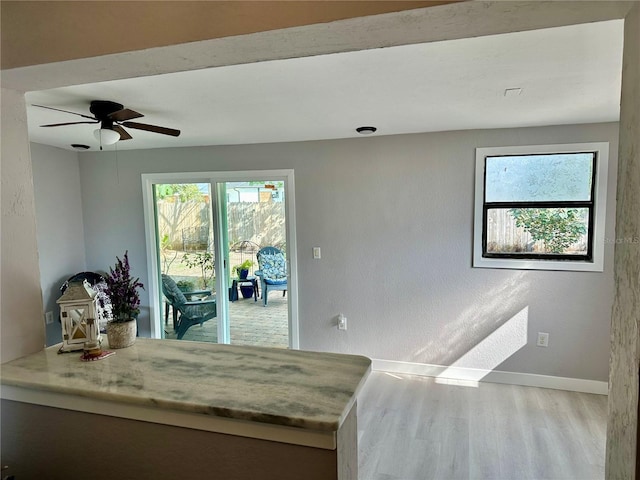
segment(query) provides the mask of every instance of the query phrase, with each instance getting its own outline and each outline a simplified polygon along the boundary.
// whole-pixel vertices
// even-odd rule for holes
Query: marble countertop
[[[57,345],[37,353],[1,365],[1,384],[31,389],[148,407],[320,431],[337,431],[370,370],[371,360],[362,356],[311,352],[281,349],[211,344],[206,343],[138,338],[135,344],[129,348],[114,350],[116,354],[98,361],[80,362],[80,352],[57,354]]]

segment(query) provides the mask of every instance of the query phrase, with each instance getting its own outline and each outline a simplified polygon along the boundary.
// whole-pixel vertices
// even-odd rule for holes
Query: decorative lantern
[[[98,312],[96,298],[96,293],[86,280],[82,282],[74,282],[69,284],[64,293],[56,302],[60,305],[62,326],[63,344],[60,350],[64,352],[79,350],[85,350],[85,354],[93,356],[101,353],[100,347],[101,339],[98,318]]]

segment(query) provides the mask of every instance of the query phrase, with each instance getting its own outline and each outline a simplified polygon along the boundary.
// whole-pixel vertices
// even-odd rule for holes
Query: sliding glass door
[[[261,265],[258,256],[262,248],[275,249],[269,257],[270,262],[282,262],[286,273],[286,195],[283,181],[273,181],[256,178],[248,181],[218,183],[218,189],[223,200],[221,212],[222,226],[230,269],[229,284],[229,320],[231,344],[289,347],[289,297],[287,293],[287,277],[276,279],[269,276],[269,266]]]
[[[262,172],[175,174],[143,174],[143,187],[149,271],[149,286],[152,336],[158,338],[279,347],[298,348],[297,309],[297,284],[295,270],[295,240],[293,218],[293,171]],[[265,268],[259,263],[259,253],[264,247],[268,253],[260,258],[269,262]]]
[[[163,296],[163,326],[161,330],[162,338],[181,339],[186,335],[193,340],[218,342],[216,278],[215,269],[216,236],[214,232],[210,183],[174,183],[172,184],[154,184],[155,217],[156,229],[156,247],[161,276],[160,282],[165,292]],[[184,323],[180,329],[180,323],[185,320],[203,322],[196,324],[203,328],[191,329]],[[185,303],[181,312],[179,308],[183,295]],[[210,305],[209,310],[203,309],[203,305]]]

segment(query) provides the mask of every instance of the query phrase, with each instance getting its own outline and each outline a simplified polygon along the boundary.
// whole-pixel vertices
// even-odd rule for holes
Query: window
[[[604,231],[608,161],[608,143],[589,143],[585,144],[480,148],[476,149],[476,178],[474,248],[474,267],[557,270],[603,271]]]

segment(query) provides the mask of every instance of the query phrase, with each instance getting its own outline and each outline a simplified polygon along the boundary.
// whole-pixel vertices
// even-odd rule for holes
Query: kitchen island
[[[356,396],[370,370],[371,360],[361,356],[139,338],[136,344],[99,361],[80,362],[80,352],[58,354],[58,345],[2,365],[2,465],[9,465],[16,478],[127,478],[322,479],[357,480],[357,451]]]

